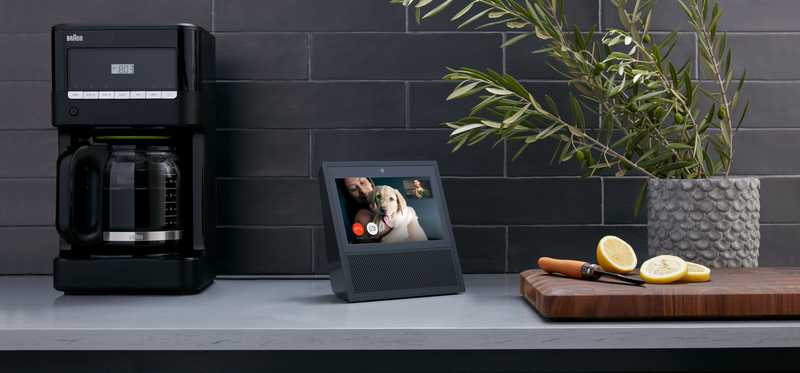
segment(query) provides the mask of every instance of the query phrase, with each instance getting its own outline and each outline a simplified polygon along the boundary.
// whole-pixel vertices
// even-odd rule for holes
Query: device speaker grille
[[[456,286],[458,283],[450,250],[437,250],[437,251],[376,254],[364,254],[348,255],[351,276],[353,284],[353,289],[355,293],[441,287]]]

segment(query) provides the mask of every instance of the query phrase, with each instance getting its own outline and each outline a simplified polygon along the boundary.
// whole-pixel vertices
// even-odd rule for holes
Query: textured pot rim
[[[717,177],[698,179],[685,179],[663,178],[648,178],[647,184],[674,184],[678,183],[683,184],[689,183],[690,184],[699,184],[711,182],[716,183],[723,181],[733,182],[742,181],[749,183],[756,183],[760,185],[760,178],[752,176],[738,176],[736,177]]]

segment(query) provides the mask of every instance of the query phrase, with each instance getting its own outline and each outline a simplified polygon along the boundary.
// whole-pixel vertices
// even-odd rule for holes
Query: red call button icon
[[[359,223],[354,223],[352,226],[352,231],[356,236],[360,237],[364,235],[365,230],[363,225]]]

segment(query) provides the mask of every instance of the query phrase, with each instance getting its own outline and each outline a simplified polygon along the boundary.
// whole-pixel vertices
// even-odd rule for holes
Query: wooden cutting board
[[[712,281],[704,283],[681,283],[665,285],[648,284],[640,287],[621,284],[612,280],[586,281],[548,274],[540,270],[528,270],[520,274],[522,296],[544,317],[552,319],[717,319],[740,318],[800,318],[800,268],[759,268],[755,269],[712,269]]]

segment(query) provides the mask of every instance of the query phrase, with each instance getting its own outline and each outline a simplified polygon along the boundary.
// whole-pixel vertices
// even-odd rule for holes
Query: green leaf
[[[545,97],[545,102],[547,106],[549,111],[553,114],[557,116],[560,116],[558,109],[558,106],[551,96],[547,95]]]
[[[480,123],[476,123],[472,124],[464,125],[451,132],[450,136],[452,137],[475,129],[484,127],[484,124]]]
[[[509,125],[515,123],[527,113],[529,108],[530,108],[530,103],[522,108],[513,115],[511,117],[507,118],[503,121],[503,124]]]
[[[515,153],[512,157],[512,161],[514,161],[520,156],[521,156],[530,144],[526,142],[515,152]]]
[[[668,163],[652,172],[657,175],[661,175],[670,171],[688,167],[694,164],[688,161],[678,161],[676,162]]]
[[[491,11],[491,8],[489,8],[477,13],[465,21],[460,24],[459,24],[458,28],[460,29],[474,22],[482,17],[486,14]]]
[[[423,20],[432,17],[446,9],[453,1],[454,0],[445,0],[445,1],[427,13],[423,16],[422,17]]]
[[[682,143],[671,143],[667,145],[667,148],[673,150],[689,150],[693,149],[693,147],[689,145]]]
[[[488,15],[487,15],[489,19],[497,19],[502,17],[509,13],[505,12],[507,11],[491,11],[493,12],[489,12]]]
[[[552,39],[549,35],[545,33],[537,26],[534,27],[534,32],[537,37],[542,40],[548,40]]]
[[[744,109],[737,124],[736,129],[738,130],[745,118],[749,110],[750,104],[748,101],[745,105]]]
[[[511,38],[504,42],[501,46],[501,48],[505,48],[517,43],[518,42],[532,35],[532,33],[524,33],[519,35],[518,35]]]
[[[481,83],[479,82],[475,82],[461,86],[456,87],[452,92],[446,99],[447,101],[460,98],[466,96],[476,87]]]
[[[659,90],[642,95],[634,97],[632,101],[641,101],[646,100],[663,95],[663,94],[667,93],[667,90]]]
[[[451,21],[454,21],[460,18],[469,12],[472,8],[477,2],[478,1],[472,1],[458,12],[451,18]]]
[[[496,101],[500,100],[503,97],[495,96],[485,96],[481,102],[478,105],[474,106],[470,114],[470,115],[474,115],[476,114],[487,107],[492,104]]]
[[[585,120],[581,106],[577,99],[570,93],[569,99],[570,97],[570,107],[572,112],[572,116],[578,127],[582,128],[586,128]]]
[[[489,127],[497,129],[501,128],[503,124],[498,122],[486,120],[482,120],[481,123],[486,126]]]
[[[513,92],[502,88],[487,87],[485,90],[492,94],[502,96],[509,95],[513,94]]]

